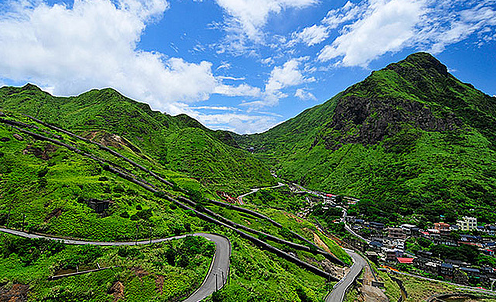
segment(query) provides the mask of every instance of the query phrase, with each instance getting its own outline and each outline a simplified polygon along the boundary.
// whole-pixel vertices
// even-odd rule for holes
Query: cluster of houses
[[[443,261],[436,260],[443,255],[434,255],[426,251],[419,251],[416,256],[405,252],[405,242],[408,237],[423,237],[436,244],[441,244],[451,246],[459,246],[463,244],[476,246],[482,252],[488,255],[493,255],[496,248],[496,239],[488,237],[476,236],[468,234],[452,235],[454,231],[470,232],[475,230],[492,236],[496,235],[496,226],[492,225],[478,226],[476,217],[464,217],[452,225],[443,222],[435,223],[433,227],[425,230],[411,224],[405,224],[394,227],[387,227],[381,222],[368,222],[349,215],[345,220],[352,230],[366,238],[369,245],[367,254],[372,261],[379,261],[391,263],[411,265],[426,272],[439,276],[457,283],[467,284],[472,283],[489,283],[491,279],[496,279],[496,270],[490,267],[480,268],[475,268],[466,263],[447,259]]]

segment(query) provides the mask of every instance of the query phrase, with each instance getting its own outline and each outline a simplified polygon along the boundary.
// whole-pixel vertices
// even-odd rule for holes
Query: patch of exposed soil
[[[158,275],[155,281],[156,283],[156,287],[158,292],[161,294],[163,293],[163,286],[164,280],[164,276],[160,275]]]
[[[131,269],[131,270],[135,275],[141,279],[143,277],[149,275],[149,272],[145,271],[143,268],[139,267],[134,267],[132,268]]]
[[[124,299],[124,286],[120,281],[116,281],[109,290],[108,293],[114,296],[113,302],[120,301],[118,300]]]
[[[371,271],[369,266],[367,264],[363,270],[363,280],[362,285],[360,289],[362,301],[381,302],[388,302],[389,300],[382,290],[379,288],[372,286],[372,281],[375,281],[374,276]]]
[[[138,154],[142,153],[139,149],[126,139],[125,138],[118,135],[104,132],[99,141],[103,146],[109,147],[111,146],[116,148],[121,149],[125,146],[132,150],[134,152]],[[94,139],[95,135],[97,134],[92,134]]]
[[[24,140],[22,136],[16,133],[12,135],[14,136],[13,137],[20,141],[23,141]]]
[[[30,153],[34,155],[36,157],[44,160],[48,160],[52,157],[49,156],[57,150],[57,146],[50,144],[46,144],[43,148],[43,149],[39,147],[34,147],[30,145],[24,150],[23,149],[23,154],[27,154]]]
[[[62,208],[55,208],[52,212],[45,217],[44,222],[48,222],[50,220],[54,217],[58,218],[61,214],[62,214],[63,210]]]
[[[293,214],[285,212],[286,215],[290,217],[295,219],[297,222],[301,223],[303,222],[300,218]]]
[[[361,301],[370,302],[388,302],[389,300],[381,289],[368,285],[363,285],[361,289]]]
[[[19,284],[15,284],[8,290],[3,287],[0,287],[0,302],[22,302],[27,301],[29,288],[29,285]]]

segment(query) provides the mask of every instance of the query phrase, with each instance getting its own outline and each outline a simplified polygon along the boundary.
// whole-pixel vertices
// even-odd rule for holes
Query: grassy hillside
[[[239,149],[228,132],[209,130],[196,121],[184,115],[175,117],[152,110],[147,104],[139,103],[124,97],[112,89],[92,90],[75,97],[64,98],[54,97],[34,86],[29,84],[21,88],[6,87],[0,88],[0,109],[29,115],[47,122],[70,130],[83,136],[119,149],[125,147],[138,158],[154,161],[155,165],[167,170],[178,171],[195,178],[205,186],[213,190],[221,190],[231,192],[243,191],[255,185],[269,185],[275,182],[266,167],[247,153]]]
[[[363,198],[356,209],[374,219],[389,221],[406,220],[437,221],[440,214],[446,215],[449,222],[459,215],[477,216],[483,222],[495,221],[496,215],[493,211],[496,185],[496,138],[496,99],[476,90],[472,85],[461,82],[447,72],[447,68],[429,54],[418,53],[373,73],[364,81],[354,85],[323,104],[307,110],[296,117],[264,133],[250,136],[237,136],[237,142],[244,147],[254,147],[260,158],[275,165],[280,176],[323,191],[350,195]]]
[[[270,252],[262,250],[233,232],[200,219],[192,210],[185,210],[112,172],[104,161],[163,191],[177,196],[189,191],[196,196],[213,197],[200,183],[177,172],[172,172],[158,165],[153,168],[154,172],[177,184],[172,186],[161,183],[148,174],[96,145],[49,128],[15,112],[5,111],[0,128],[0,224],[12,228],[65,236],[108,241],[158,238],[198,231],[218,233],[228,235],[233,245],[231,271],[232,283],[214,299],[227,301],[260,300],[273,300],[279,297],[281,301],[319,301],[327,293],[326,280]],[[127,301],[172,300],[185,295],[198,287],[207,269],[211,255],[205,242],[180,241],[176,244],[134,248],[113,248],[71,247],[33,240],[18,239],[9,235],[0,235],[0,270],[5,273],[0,278],[0,296],[14,294],[28,294],[30,300],[62,300],[113,301],[116,295],[125,296]],[[97,264],[104,266],[121,266],[111,270],[54,281],[46,279],[61,269],[72,269],[76,266],[93,267]],[[52,141],[36,139],[13,126],[5,124],[5,120],[27,123],[21,127],[49,137],[77,149],[72,150]],[[152,158],[138,156],[132,148],[123,143],[118,151],[149,168],[154,162]],[[324,256],[293,250],[298,257],[319,265],[316,261],[324,261]],[[120,141],[106,132],[98,131],[93,137],[116,145]],[[227,217],[239,217],[230,209],[215,209]],[[105,202],[109,207],[101,212],[94,208],[94,203]],[[202,144],[221,144],[212,139],[198,142]],[[276,244],[277,248],[288,249],[281,244]],[[277,235],[277,229],[267,230]],[[175,255],[174,261],[169,261],[171,254]],[[190,128],[183,131],[197,131]]]

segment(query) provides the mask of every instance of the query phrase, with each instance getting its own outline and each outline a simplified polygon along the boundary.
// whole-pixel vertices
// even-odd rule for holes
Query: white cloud
[[[495,33],[496,21],[495,0],[477,1],[395,0],[370,0],[357,4],[347,2],[342,8],[330,11],[322,21],[322,25],[327,26],[329,30],[340,27],[339,35],[330,45],[326,45],[317,56],[320,61],[325,62],[333,60],[336,65],[347,66],[359,66],[366,67],[369,62],[389,52],[393,53],[409,47],[436,53],[443,51],[447,45],[456,43],[476,34],[478,40],[477,44],[482,44],[492,40]]]
[[[70,95],[77,94],[92,88],[112,87],[133,98],[150,103],[154,108],[168,111],[174,115],[181,106],[173,104],[178,101],[189,102],[207,99],[219,83],[212,73],[212,64],[205,61],[198,63],[189,63],[180,58],[169,58],[157,52],[139,51],[136,46],[147,24],[162,16],[168,6],[168,2],[164,0],[141,1],[133,0],[121,0],[115,4],[109,0],[76,0],[72,8],[61,5],[50,6],[39,1],[22,5],[17,2],[8,7],[9,11],[0,15],[0,78],[10,79],[16,81],[31,81],[43,87],[53,87],[53,93],[60,95]]]
[[[279,99],[287,97],[288,95],[280,91],[283,89],[292,86],[296,86],[305,83],[314,82],[315,78],[312,77],[308,78],[303,75],[299,68],[300,63],[301,59],[292,59],[288,61],[281,67],[276,66],[271,72],[270,76],[265,86],[265,102],[251,103],[254,105],[258,105],[263,104],[267,106],[273,106],[278,103]]]
[[[331,10],[327,13],[327,15],[322,21],[323,24],[327,25],[329,29],[333,29],[344,23],[354,20],[360,16],[363,12],[363,8],[348,1],[342,8]]]
[[[248,102],[245,101],[239,105],[248,108],[249,113],[255,109],[259,109],[263,107],[268,107],[277,105],[280,99],[285,98],[289,96],[284,90],[289,87],[296,86],[306,83],[314,82],[317,80],[313,77],[306,77],[300,69],[301,62],[306,61],[310,58],[307,57],[302,57],[298,58],[295,58],[288,61],[281,66],[275,66],[271,72],[269,77],[266,82],[264,91],[260,94],[261,99]]]
[[[261,91],[260,88],[251,86],[246,84],[242,84],[238,86],[232,86],[220,84],[215,87],[214,93],[215,93],[227,96],[242,96],[257,97],[261,95]]]
[[[240,111],[240,109],[234,107],[220,106],[198,106],[194,107],[191,107],[191,109],[196,110],[209,110],[226,111]]]
[[[224,76],[217,76],[216,78],[220,80],[224,80],[239,81],[243,81],[247,79],[244,77],[240,77]]]
[[[290,46],[298,42],[304,43],[308,46],[312,46],[320,43],[327,39],[329,35],[328,27],[321,25],[313,25],[313,26],[305,28],[300,32],[293,34],[293,39],[290,43]]]
[[[294,96],[297,97],[302,100],[317,100],[317,99],[313,94],[309,92],[304,90],[305,89],[298,88],[300,89],[297,89]]]
[[[475,33],[479,39],[479,43],[483,44],[491,35],[495,34],[496,20],[496,1],[482,1],[475,6],[454,12],[448,16],[439,15],[437,18],[430,18],[429,26],[427,26],[419,32],[418,44],[423,46],[433,53],[439,53],[443,51],[446,46],[466,39]]]
[[[325,46],[319,54],[318,58],[322,61],[328,61],[342,56],[340,63],[345,66],[365,66],[373,59],[387,52],[400,51],[415,35],[415,27],[419,22],[426,11],[425,5],[425,1],[399,0],[383,1],[385,0],[370,0],[369,5],[363,13],[362,18],[350,25],[344,28],[343,34],[336,38],[331,45]],[[354,15],[358,13],[353,12]]]
[[[275,62],[273,58],[272,57],[268,57],[269,58],[262,59],[261,62],[263,65],[273,65]]]
[[[187,113],[205,125],[212,129],[219,129],[232,131],[241,134],[257,133],[265,131],[277,124],[276,118],[272,116],[256,115],[252,115],[241,113],[204,114],[196,112]]]
[[[231,64],[226,62],[224,62],[215,70],[225,69],[229,69],[231,68]]]
[[[250,50],[246,43],[251,42],[256,44],[260,44],[264,42],[264,34],[262,29],[267,23],[270,14],[277,14],[286,9],[293,8],[304,8],[315,4],[319,2],[318,0],[216,0],[217,4],[224,9],[228,16],[225,20],[224,29],[227,33],[225,40],[221,43],[224,47],[220,52],[229,51],[235,53],[246,53]]]

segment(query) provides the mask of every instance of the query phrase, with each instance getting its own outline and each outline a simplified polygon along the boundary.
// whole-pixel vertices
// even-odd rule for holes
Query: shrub
[[[46,175],[49,171],[48,167],[45,167],[43,168],[37,172],[37,176],[41,178],[42,177],[46,176]]]
[[[153,213],[151,209],[145,209],[147,210],[142,210],[136,213],[137,217],[144,220],[149,220],[149,218],[153,216]]]

